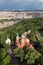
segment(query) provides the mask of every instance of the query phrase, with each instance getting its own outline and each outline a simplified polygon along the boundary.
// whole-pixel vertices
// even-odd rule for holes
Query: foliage
[[[9,65],[11,62],[10,56],[8,55],[1,61],[1,65]]]
[[[38,59],[40,64],[41,65],[43,65],[43,56],[42,56]]]
[[[11,65],[11,59],[9,55],[7,55],[7,53],[5,49],[4,48],[0,48],[0,65]]]
[[[2,48],[0,50],[0,59],[1,61],[4,57],[5,59],[6,54],[6,50]]]
[[[35,60],[41,56],[41,54],[37,51],[35,49],[27,48],[26,50],[27,52],[25,56],[26,61],[27,59],[27,64],[29,64],[30,65],[35,63]]]
[[[43,42],[40,42],[38,49],[38,50],[43,56]]]
[[[17,48],[15,49],[14,50],[14,57],[16,57],[20,59],[20,62],[22,62],[24,58],[24,53],[23,49],[19,48],[21,49]]]
[[[39,28],[43,27],[43,18],[36,18],[34,19],[25,19],[22,23],[22,20],[20,20],[20,22],[15,25],[7,27],[3,29],[0,29],[0,38],[1,36],[0,41],[1,39],[0,43],[5,43],[5,40],[8,35],[9,39],[10,37],[13,45],[15,38],[17,31],[20,35],[26,31],[29,31],[27,30],[31,29],[30,39],[33,41],[36,41],[37,43],[37,40],[35,36],[35,32],[38,31]],[[12,18],[11,21],[13,20]],[[5,19],[5,21],[6,21],[6,20]],[[40,23],[40,21],[41,21],[41,22]]]
[[[29,48],[24,51],[23,49],[19,49],[19,48],[14,49],[14,57],[19,58],[21,62],[23,61],[24,59],[27,60],[27,64],[30,64],[31,65],[31,64],[34,64],[35,65],[34,63],[35,63],[36,60],[38,59],[38,61],[36,63],[39,61],[39,65],[43,65],[43,58],[42,58],[43,56],[40,58],[41,54],[43,55],[43,35],[42,35],[43,34],[43,31],[42,32],[40,31],[40,32],[38,31],[39,29],[43,28],[43,18],[35,18],[35,19],[25,19],[23,22],[21,19],[20,22],[12,26],[6,27],[6,28],[0,29],[0,42],[2,44],[2,46],[6,46],[7,49],[7,47],[5,43],[5,39],[6,39],[6,37],[9,37],[11,39],[12,42],[12,46],[15,42],[16,33],[19,33],[19,35],[23,34],[25,31],[28,31],[29,29],[31,29],[31,32],[29,38],[30,40],[32,40],[32,42],[40,42],[38,49],[37,49],[38,51]],[[9,64],[11,60],[10,60],[10,57],[9,56],[8,57],[5,50],[1,48],[0,50],[0,59],[1,60],[0,63],[2,63],[2,64],[0,64],[0,65],[11,65]],[[41,38],[40,41],[38,41],[35,35],[36,35],[36,30],[38,33],[37,34],[41,32],[40,36],[41,36]],[[5,21],[5,22],[8,21],[8,22],[13,20],[14,21],[15,19],[8,20],[6,19],[6,20],[0,20],[0,22],[2,22],[3,23]],[[26,54],[24,53],[26,51]],[[39,53],[39,52],[41,52]],[[34,44],[33,44],[34,45]],[[41,53],[41,54],[40,54]],[[1,59],[2,59],[2,60]],[[40,61],[39,61],[40,60]]]

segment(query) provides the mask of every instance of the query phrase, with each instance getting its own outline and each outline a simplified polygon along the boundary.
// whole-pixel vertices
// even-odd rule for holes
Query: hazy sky
[[[26,10],[43,10],[43,0],[0,0],[0,9],[12,9],[16,10],[20,9],[21,11],[21,9]]]

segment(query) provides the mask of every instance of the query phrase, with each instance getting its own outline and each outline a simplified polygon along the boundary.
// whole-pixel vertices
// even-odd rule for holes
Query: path
[[[11,22],[6,22],[0,23],[0,28],[4,28],[10,26],[11,26],[19,22],[20,21],[9,21]]]
[[[14,58],[13,49],[14,51],[14,46],[12,46],[12,47],[8,49],[8,53],[11,58],[11,61],[13,65],[18,64],[16,65],[20,65],[19,61],[17,60],[19,59]]]
[[[26,62],[27,61],[23,61],[21,64],[19,60],[20,59],[14,58],[13,50],[15,49],[15,46],[10,46],[12,47],[8,49],[8,53],[11,58],[12,65],[27,65]]]

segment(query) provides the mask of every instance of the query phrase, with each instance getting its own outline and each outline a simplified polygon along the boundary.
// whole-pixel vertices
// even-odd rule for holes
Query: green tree
[[[0,48],[0,59],[1,61],[4,57],[5,59],[6,54],[6,50],[2,48]]]
[[[4,48],[0,48],[0,65],[10,65],[11,63],[11,59],[9,55],[7,55],[7,53],[5,49]]]
[[[20,62],[22,62],[24,58],[24,53],[23,49],[19,48],[21,49],[17,48],[15,49],[14,50],[14,57],[21,59],[20,60]]]
[[[10,65],[11,63],[11,59],[9,55],[8,55],[1,61],[1,65]]]
[[[26,51],[27,51],[25,57],[26,61],[27,59],[27,64],[31,65],[35,63],[35,60],[41,56],[41,54],[37,51],[33,49],[29,48],[27,48]]]
[[[38,50],[43,56],[43,42],[40,42],[38,49]]]

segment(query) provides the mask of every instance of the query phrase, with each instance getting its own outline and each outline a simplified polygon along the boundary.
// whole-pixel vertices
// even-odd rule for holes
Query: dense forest
[[[0,29],[0,65],[43,65],[43,18],[35,18],[35,19],[34,18],[33,19],[21,19],[21,20],[19,20],[19,22],[16,24],[2,29]],[[19,36],[24,33],[25,31],[27,31],[31,29],[31,34],[26,36],[27,36],[30,41],[34,47],[35,49],[34,50],[28,47],[25,48],[18,48],[15,45],[16,34],[19,33]],[[13,56],[15,57],[13,59],[15,61],[14,63],[12,61],[11,55],[7,52],[9,50],[9,48],[12,48],[13,47],[12,51],[13,51]],[[6,45],[5,41],[8,36],[11,39],[11,45],[10,46],[9,45]],[[14,21],[14,19],[12,19],[10,21],[12,20],[12,21]],[[4,20],[6,22],[6,20],[8,21],[7,19],[6,20]],[[3,21],[3,20],[0,20],[0,21]],[[15,62],[16,62],[16,63]],[[14,64],[15,63],[15,64]]]

